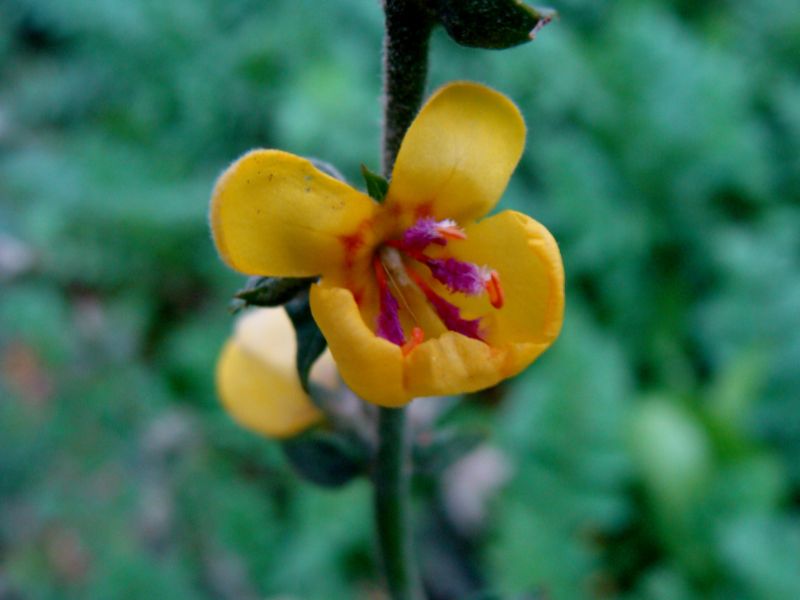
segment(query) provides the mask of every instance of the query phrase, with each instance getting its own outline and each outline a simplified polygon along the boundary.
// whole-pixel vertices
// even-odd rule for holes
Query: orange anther
[[[493,270],[485,284],[485,288],[489,297],[489,301],[494,308],[498,309],[502,307],[504,303],[504,292],[500,280],[499,274]]]
[[[424,331],[420,327],[416,326],[412,328],[411,337],[402,347],[402,352],[403,356],[407,356],[409,354],[418,346],[424,341]]]
[[[452,240],[463,240],[467,237],[464,231],[459,227],[455,225],[449,225],[447,226],[441,226],[437,227],[437,230],[444,238]]]

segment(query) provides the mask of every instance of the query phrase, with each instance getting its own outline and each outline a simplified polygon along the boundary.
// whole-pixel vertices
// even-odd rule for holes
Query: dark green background
[[[381,13],[378,1],[84,0],[0,0],[0,598],[184,598],[376,598],[368,486],[363,480],[331,493],[298,482],[276,446],[235,427],[217,405],[212,380],[215,357],[232,324],[225,305],[242,280],[221,265],[210,242],[205,211],[215,175],[251,146],[274,147],[331,161],[357,183],[359,163],[379,167]],[[734,599],[800,599],[800,10],[788,0],[563,0],[553,4],[563,16],[530,44],[500,53],[460,48],[439,31],[433,39],[431,88],[451,79],[480,80],[515,99],[529,124],[527,149],[501,206],[521,209],[548,225],[560,243],[566,266],[568,303],[564,331],[556,346],[519,378],[489,395],[499,404],[473,399],[459,414],[490,425],[491,442],[506,453],[514,476],[493,501],[478,551],[494,589],[509,598],[541,588],[553,598]]]

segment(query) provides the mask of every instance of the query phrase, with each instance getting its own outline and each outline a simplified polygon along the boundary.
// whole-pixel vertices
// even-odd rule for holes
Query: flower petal
[[[468,393],[489,387],[520,372],[546,349],[547,344],[529,343],[512,343],[499,348],[454,332],[447,332],[437,338],[426,341],[409,354],[406,361],[407,394],[411,397]]]
[[[275,150],[256,150],[246,154],[230,166],[218,180],[212,196],[210,221],[214,241],[223,260],[235,270],[253,275],[292,276],[310,276],[334,272],[353,262],[356,254],[369,248],[371,229],[368,225],[378,206],[365,195],[315,168],[309,161],[291,154]]]
[[[323,416],[302,389],[295,367],[295,334],[284,309],[261,309],[246,314],[238,321],[235,335],[225,343],[217,365],[217,387],[222,403],[234,420],[244,427],[268,437],[285,438],[293,436],[321,420]],[[312,370],[311,379],[318,384],[333,387],[336,381],[335,366],[329,353],[321,357]]]
[[[505,211],[466,228],[467,240],[449,243],[447,249],[455,258],[486,266],[497,271],[505,296],[503,307],[497,310],[490,306],[487,297],[464,297],[457,302],[467,314],[483,314],[482,324],[490,344],[497,347],[512,343],[531,343],[549,345],[558,336],[563,319],[564,301],[564,280],[563,265],[557,244],[547,229],[532,218],[515,211]]]
[[[312,286],[310,298],[312,313],[327,341],[343,380],[354,392],[367,401],[383,406],[392,407],[402,406],[412,399],[404,388],[403,377],[403,355],[400,347],[376,335],[367,325],[350,290],[329,284],[323,280]]]
[[[395,165],[386,204],[395,204],[412,213],[428,212],[438,219],[449,218],[463,223],[487,214],[500,198],[523,151],[525,136],[525,125],[517,107],[503,95],[482,85],[465,82],[457,82],[443,87],[430,98],[411,125],[402,143]]]

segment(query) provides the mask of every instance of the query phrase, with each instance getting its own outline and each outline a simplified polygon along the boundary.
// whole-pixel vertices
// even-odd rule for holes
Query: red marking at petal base
[[[433,213],[433,201],[429,201],[418,205],[415,209],[415,221],[427,217],[431,217]]]
[[[339,240],[343,244],[345,254],[344,261],[347,268],[352,267],[355,262],[356,255],[365,243],[365,233],[372,224],[370,220],[366,220],[359,224],[355,232],[351,234],[339,236]]]
[[[347,236],[342,236],[340,239],[344,246],[345,256],[344,258],[346,267],[352,267],[355,261],[355,256],[363,244],[364,243],[363,236],[360,232]]]
[[[373,267],[378,285],[380,290],[383,290],[387,288],[387,278],[382,264],[379,258],[376,255],[373,259]]]
[[[394,248],[401,251],[407,251],[405,246],[402,240],[389,240],[385,242],[384,241],[384,245]]]

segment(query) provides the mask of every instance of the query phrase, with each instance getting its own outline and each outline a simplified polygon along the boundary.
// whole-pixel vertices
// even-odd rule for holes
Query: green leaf
[[[304,478],[322,487],[339,487],[365,472],[370,459],[369,449],[357,436],[331,431],[313,430],[300,436],[285,441],[282,446],[285,455],[297,473]]]
[[[302,295],[287,303],[284,307],[294,326],[295,330],[297,345],[296,366],[301,384],[306,392],[310,393],[309,384],[309,376],[311,368],[316,360],[325,350],[327,343],[321,331],[312,316],[310,306],[308,293],[304,291]]]
[[[275,307],[287,303],[309,287],[315,280],[315,278],[292,278],[270,277],[250,277],[247,282],[245,288],[236,293],[234,302],[240,301],[233,305],[234,313],[247,306]]]
[[[388,182],[384,177],[369,170],[367,166],[362,163],[361,166],[361,172],[366,184],[368,195],[378,202],[383,202],[386,196],[389,186]]]
[[[502,49],[512,47],[533,40],[538,31],[557,15],[553,9],[531,7],[518,0],[433,0],[432,9],[437,19],[457,43],[465,46],[492,49]]]
[[[631,416],[629,439],[631,454],[646,489],[651,495],[659,510],[664,510],[671,519],[690,511],[704,496],[712,479],[714,456],[710,441],[701,421],[676,400],[668,397],[654,397],[641,402]]]

